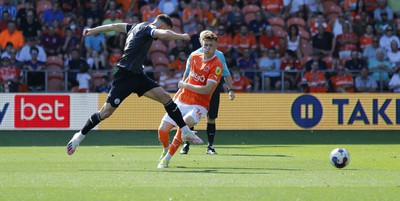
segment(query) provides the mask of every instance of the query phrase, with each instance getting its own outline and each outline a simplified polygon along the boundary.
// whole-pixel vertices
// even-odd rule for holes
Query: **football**
[[[348,151],[346,149],[340,148],[335,148],[330,154],[330,160],[333,166],[334,166],[337,168],[342,168],[346,167],[349,163],[350,159],[350,155]]]

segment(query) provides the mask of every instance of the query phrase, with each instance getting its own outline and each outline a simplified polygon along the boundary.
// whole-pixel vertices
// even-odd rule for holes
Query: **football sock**
[[[165,148],[169,146],[169,132],[162,130],[158,130],[158,138],[160,142],[163,146]]]
[[[215,124],[207,123],[207,132],[208,142],[208,146],[212,146],[213,144],[216,130],[216,126]]]
[[[177,132],[175,136],[173,141],[172,142],[168,152],[169,155],[173,156],[178,149],[181,144],[182,144],[183,140],[181,138],[181,130],[179,129],[177,129]]]
[[[87,121],[85,125],[81,131],[82,134],[85,135],[98,124],[102,121],[101,116],[100,118],[100,113],[98,112],[96,113],[94,113]]]
[[[166,111],[171,118],[176,122],[180,129],[186,126],[186,124],[183,119],[181,112],[173,100],[171,99],[168,103],[164,105]]]

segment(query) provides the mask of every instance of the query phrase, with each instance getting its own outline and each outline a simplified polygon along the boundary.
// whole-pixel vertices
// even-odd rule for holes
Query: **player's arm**
[[[235,95],[233,89],[233,81],[231,76],[230,75],[228,76],[224,76],[224,79],[226,84],[228,88],[229,98],[230,100],[234,100],[235,99]]]
[[[205,85],[199,86],[201,85],[195,85],[187,83],[183,81],[181,81],[178,83],[178,87],[181,88],[185,88],[197,93],[206,95],[211,94],[217,85],[217,82],[214,80],[208,80],[206,85],[204,86]]]
[[[96,35],[96,34],[105,32],[114,31],[125,33],[127,33],[126,29],[127,23],[116,23],[112,24],[102,25],[94,28],[90,28],[84,29],[83,33],[83,37],[84,36]]]
[[[190,40],[190,36],[186,33],[182,34],[177,33],[170,30],[159,29],[155,29],[153,34],[154,38],[157,38],[163,40]]]

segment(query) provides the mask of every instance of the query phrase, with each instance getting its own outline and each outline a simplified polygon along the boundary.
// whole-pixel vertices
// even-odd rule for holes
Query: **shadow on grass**
[[[338,144],[342,145],[349,144],[400,144],[400,132],[396,131],[378,131],[374,130],[356,131],[335,131],[331,130],[323,131],[315,131],[311,132],[307,130],[301,131],[243,131],[235,130],[233,131],[218,131],[215,140],[215,145],[251,145],[280,146],[287,146],[309,144]],[[161,143],[158,142],[157,131],[91,131],[82,143],[86,146],[157,146]],[[74,131],[0,131],[0,146],[65,146],[74,134]],[[199,131],[199,136],[206,141],[206,135],[204,131]],[[170,140],[173,137],[171,132]]]

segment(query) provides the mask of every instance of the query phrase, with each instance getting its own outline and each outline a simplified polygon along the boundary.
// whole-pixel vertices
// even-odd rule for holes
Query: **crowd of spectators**
[[[0,91],[62,91],[85,92],[108,92],[113,68],[122,55],[126,34],[110,32],[82,38],[82,32],[85,28],[118,22],[137,23],[145,21],[152,22],[158,14],[164,13],[173,17],[174,31],[190,33],[191,41],[154,41],[145,64],[145,72],[156,80],[169,91],[174,92],[189,55],[193,51],[200,47],[198,34],[205,29],[212,30],[219,35],[218,49],[223,52],[232,74],[236,92],[260,92],[281,90],[303,92],[364,92],[387,91],[400,92],[400,79],[398,74],[400,65],[400,1],[395,0],[220,0],[43,0],[3,0],[0,4],[0,45],[1,55],[0,78]]]

